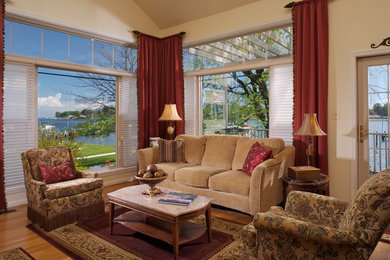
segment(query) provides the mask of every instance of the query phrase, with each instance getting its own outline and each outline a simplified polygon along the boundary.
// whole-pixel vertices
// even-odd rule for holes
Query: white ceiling
[[[261,0],[134,0],[160,29],[164,29],[208,16],[232,9],[252,3]]]

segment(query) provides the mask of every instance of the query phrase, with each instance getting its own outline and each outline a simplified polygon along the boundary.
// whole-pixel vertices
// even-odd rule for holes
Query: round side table
[[[301,180],[289,178],[287,174],[284,174],[282,178],[283,182],[284,190],[283,188],[284,201],[285,201],[289,192],[293,190],[303,191],[315,193],[323,195],[327,195],[327,190],[329,182],[329,176],[321,173],[320,178],[316,180]]]

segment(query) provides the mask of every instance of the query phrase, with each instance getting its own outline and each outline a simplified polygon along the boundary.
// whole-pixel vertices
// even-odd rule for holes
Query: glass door
[[[390,121],[388,116],[390,95],[390,55],[378,56],[358,59],[358,91],[359,123],[358,132],[359,154],[359,187],[371,176],[385,169],[390,168],[390,160],[389,156],[390,146],[389,137]]]

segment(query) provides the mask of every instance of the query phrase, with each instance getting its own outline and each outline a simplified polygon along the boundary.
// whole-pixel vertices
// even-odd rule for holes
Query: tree
[[[389,103],[382,104],[380,103],[375,103],[372,108],[372,109],[369,110],[369,114],[371,115],[388,116],[388,109]]]
[[[268,82],[269,76],[268,69],[260,69],[256,70],[237,72],[232,72],[231,75],[237,84],[228,85],[227,92],[235,95],[228,101],[232,103],[230,111],[234,111],[231,116],[235,115],[234,121],[236,121],[239,126],[251,119],[258,119],[262,124],[265,129],[269,129],[269,101]],[[244,75],[246,77],[240,77],[240,74]]]

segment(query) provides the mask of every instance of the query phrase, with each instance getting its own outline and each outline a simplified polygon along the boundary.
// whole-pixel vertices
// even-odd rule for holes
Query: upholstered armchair
[[[47,148],[32,149],[21,154],[28,205],[27,212],[28,219],[44,228],[47,231],[78,221],[100,215],[104,213],[104,202],[102,194],[103,179],[97,178],[97,174],[80,172],[76,168],[72,152],[70,148],[66,147],[45,147]],[[43,179],[41,172],[43,168],[55,169],[65,165],[67,173],[72,179],[64,181],[55,182],[55,180],[47,181],[47,177],[51,177],[46,171]]]
[[[243,259],[250,259],[359,259],[368,259],[390,221],[390,170],[386,170],[373,176],[363,184],[350,204],[331,197],[299,191],[291,191],[287,198],[285,209],[278,207],[272,207],[269,211],[255,215],[252,223],[245,226],[242,232],[243,244]]]

